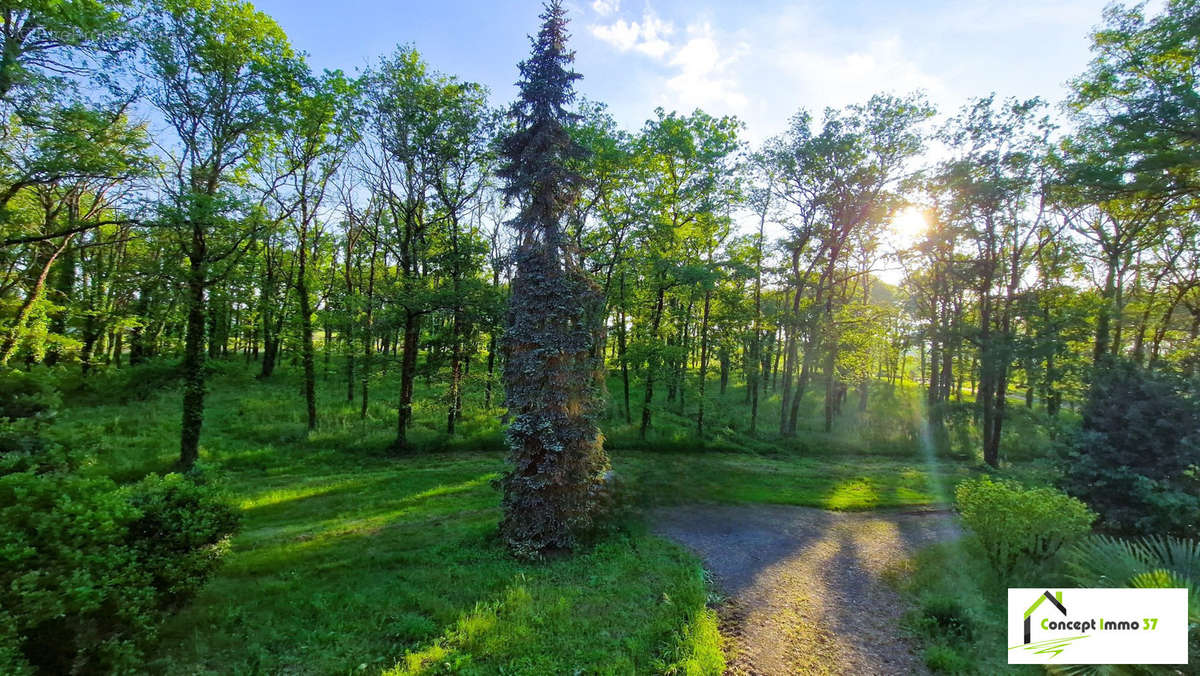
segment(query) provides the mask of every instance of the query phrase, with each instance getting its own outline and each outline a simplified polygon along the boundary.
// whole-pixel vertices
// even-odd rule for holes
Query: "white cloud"
[[[736,76],[734,85],[749,98],[743,113],[738,114],[747,122],[746,139],[755,144],[782,131],[789,117],[802,107],[819,118],[825,108],[865,102],[870,96],[880,91],[901,94],[923,89],[938,106],[959,100],[937,71],[930,70],[921,60],[921,47],[910,39],[902,26],[883,26],[869,30],[860,25],[834,25],[807,6],[791,5],[770,16],[760,15],[732,30],[721,32],[714,36],[719,44],[741,44],[736,67],[728,71]]]
[[[635,51],[656,59],[661,58],[672,48],[668,39],[674,32],[673,24],[662,20],[648,8],[641,21],[628,22],[621,18],[611,24],[590,26],[591,33],[597,38],[614,46],[622,52]]]
[[[660,96],[660,103],[669,108],[678,108],[687,111],[696,107],[715,106],[717,113],[735,113],[744,110],[749,101],[741,90],[733,66],[746,50],[746,46],[735,42],[734,54],[726,54],[721,47],[727,43],[720,40],[709,23],[689,27],[687,41],[673,51],[667,63],[678,71],[666,81],[667,96]]]
[[[828,50],[809,48],[779,49],[770,57],[780,72],[780,81],[787,82],[792,97],[798,98],[797,107],[803,102],[820,101],[820,107],[845,105],[864,101],[879,90],[903,93],[924,89],[935,101],[945,100],[950,95],[943,82],[937,77],[925,71],[908,56],[903,41],[897,36],[886,36],[867,42],[852,51],[840,53]]]
[[[595,0],[591,5],[593,10],[600,16],[607,16],[620,10],[620,0]]]
[[[647,4],[640,21],[613,16],[606,22],[590,26],[590,34],[622,53],[649,57],[649,63],[627,65],[640,71],[644,99],[668,109],[687,112],[700,107],[716,115],[735,114],[748,123],[748,137],[753,143],[781,130],[786,119],[802,105],[818,114],[826,105],[837,107],[863,101],[881,89],[903,94],[918,89],[926,90],[937,103],[949,97],[940,79],[923,70],[907,51],[905,43],[894,35],[836,30],[826,23],[813,21],[813,13],[797,5],[771,15],[759,15],[735,29],[724,28],[704,13],[679,31]]]
[[[859,13],[819,0],[772,0],[758,10],[712,0],[642,0],[637,10],[627,2],[617,9],[615,0],[596,0],[615,7],[609,15],[593,14],[589,34],[608,48],[593,49],[594,59],[586,71],[594,88],[600,77],[606,78],[601,94],[624,124],[637,127],[654,105],[685,112],[699,106],[716,115],[735,114],[747,123],[745,138],[755,144],[783,130],[790,115],[803,107],[819,117],[824,109],[862,102],[877,92],[904,93],[923,89],[943,114],[952,114],[967,98],[995,91],[1001,96],[1043,96],[1053,101],[1061,97],[1061,84],[1087,63],[1087,29],[1100,20],[1100,7],[1108,0],[1069,0],[1048,4],[1040,0],[981,0],[969,3],[937,0],[919,13],[896,4],[865,19]]]
[[[747,98],[740,90],[731,67],[745,48],[736,41],[728,42],[717,34],[708,22],[689,25],[680,40],[671,40],[676,33],[674,24],[659,18],[648,6],[640,21],[617,20],[611,23],[591,26],[591,34],[622,52],[635,52],[648,57],[667,70],[666,81],[655,93],[656,105],[687,111],[693,108],[716,105],[718,114],[736,112],[746,106]],[[735,45],[732,55],[727,52],[730,44]]]

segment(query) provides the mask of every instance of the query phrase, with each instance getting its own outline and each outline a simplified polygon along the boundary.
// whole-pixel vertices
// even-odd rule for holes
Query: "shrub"
[[[931,671],[938,673],[947,673],[952,674],[969,673],[974,665],[974,661],[960,653],[956,648],[942,644],[934,644],[927,647],[924,652],[924,661]]]
[[[18,453],[0,457],[0,673],[88,673],[126,670],[136,664],[165,615],[193,594],[214,569],[226,538],[236,524],[236,513],[207,488],[183,476],[152,477],[132,486],[118,487],[110,479],[79,476],[57,452],[32,456]]]
[[[923,624],[927,625],[930,635],[934,637],[968,641],[973,640],[975,633],[975,624],[967,609],[959,599],[938,595],[929,597],[922,600],[920,611]]]
[[[160,609],[175,610],[195,595],[227,551],[228,535],[237,530],[241,515],[235,508],[219,498],[211,487],[198,483],[195,478],[176,474],[163,476],[151,475],[128,490],[127,501],[140,515],[127,525],[127,544],[135,554],[139,565],[150,577]]]
[[[1066,454],[1061,488],[1082,499],[1100,514],[1103,529],[1116,533],[1131,534],[1145,532],[1190,535],[1200,530],[1200,396],[1185,380],[1173,374],[1147,370],[1130,363],[1116,362],[1099,371],[1083,411],[1081,428]]]
[[[118,368],[94,369],[85,377],[73,370],[58,377],[58,386],[78,400],[111,403],[128,403],[147,400],[152,396],[176,387],[182,382],[183,374],[180,361],[169,358],[157,358],[141,364]],[[206,377],[216,376],[218,367],[213,359],[205,362]]]
[[[40,434],[40,422],[29,418],[16,419],[18,420],[0,419],[0,457],[9,454],[19,454],[32,455],[39,454],[45,449],[46,445]]]
[[[1096,517],[1083,502],[1048,487],[1026,488],[1013,481],[993,481],[988,475],[978,479],[962,481],[956,488],[956,506],[966,523],[979,539],[990,563],[999,574],[1007,579],[1021,562],[1038,565],[1049,559],[1064,545],[1075,541],[1087,533]]]
[[[1130,540],[1101,535],[1095,535],[1076,543],[1065,551],[1064,558],[1067,575],[1070,580],[1085,587],[1188,588],[1191,599],[1189,606],[1190,622],[1200,625],[1200,541],[1166,536],[1154,536]]]
[[[0,368],[0,419],[16,420],[21,419],[44,419],[52,416],[60,401],[58,393],[43,373],[32,373]]]

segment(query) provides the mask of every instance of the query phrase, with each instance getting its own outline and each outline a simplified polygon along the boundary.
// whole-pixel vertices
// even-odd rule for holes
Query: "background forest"
[[[1050,561],[1089,533],[1194,537],[1200,524],[1200,98],[1200,2],[1169,0],[1159,14],[1116,4],[1096,20],[1092,62],[1066,101],[973,99],[957,110],[936,111],[922,93],[882,93],[844,109],[798,110],[782,133],[752,147],[738,118],[655,109],[640,129],[621,129],[600,101],[571,100],[569,175],[578,177],[560,225],[566,264],[596,286],[603,321],[594,356],[602,360],[607,406],[597,417],[613,464],[614,516],[578,555],[537,564],[511,559],[494,537],[506,423],[504,337],[518,228],[501,167],[519,118],[491,106],[487,88],[442,72],[406,44],[360,73],[313,72],[272,19],[239,0],[34,0],[0,7],[0,618],[0,672],[82,673],[143,667],[172,672],[346,671],[556,673],[566,669],[714,673],[724,667],[713,593],[692,556],[645,530],[643,506],[690,501],[773,502],[849,510],[953,503],[975,533],[970,548],[931,549],[907,584],[918,608],[912,627],[989,625],[986,582],[975,600],[945,599],[952,581],[932,578],[966,556],[960,575],[1017,574],[1015,561]],[[1082,509],[1057,544],[991,543],[984,518],[1061,518]],[[966,671],[975,648],[932,643],[929,667]],[[1041,517],[1017,493],[1046,490]],[[1075,553],[1079,578],[1104,555]],[[1173,580],[1195,590],[1196,567]]]

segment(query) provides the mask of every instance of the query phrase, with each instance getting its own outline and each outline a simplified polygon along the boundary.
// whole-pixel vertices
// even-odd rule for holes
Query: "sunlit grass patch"
[[[836,485],[825,501],[824,506],[829,509],[838,510],[858,510],[869,509],[879,506],[880,499],[874,482],[867,478],[855,478]]]

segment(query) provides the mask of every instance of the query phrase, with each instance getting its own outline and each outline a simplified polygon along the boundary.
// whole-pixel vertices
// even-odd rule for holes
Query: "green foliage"
[[[1200,526],[1200,400],[1193,385],[1169,373],[1148,370],[1126,362],[1115,362],[1099,370],[1083,412],[1082,425],[1063,461],[1062,488],[1083,499],[1102,516],[1101,527],[1114,532],[1128,534],[1150,532],[1181,535],[1193,535]]]
[[[46,420],[51,419],[62,400],[46,372],[32,372],[0,369],[0,419],[14,420],[30,418],[37,420]]]
[[[965,673],[970,673],[974,663],[968,655],[964,655],[960,649],[950,645],[940,644],[934,644],[927,647],[923,652],[924,661],[931,671],[938,673],[956,674]]]
[[[943,596],[932,596],[922,600],[920,611],[920,617],[929,625],[929,631],[952,640],[959,640],[970,641],[975,637],[975,622],[962,602],[958,598]]]
[[[57,396],[43,378],[7,373],[3,374],[5,411],[26,414],[24,418],[0,420],[0,672],[86,673],[133,668],[139,664],[161,621],[195,594],[218,564],[228,536],[237,528],[239,516],[214,489],[197,482],[195,477],[151,475],[132,485],[119,486],[109,478],[79,471],[90,458],[42,439],[43,427],[34,417],[50,418]]]
[[[1113,3],[1104,11],[1104,24],[1092,34],[1093,59],[1087,71],[1073,82],[1072,108],[1080,113],[1081,130],[1068,146],[1079,156],[1071,177],[1102,195],[1125,194],[1135,191],[1195,195],[1200,188],[1197,172],[1197,145],[1187,132],[1187,121],[1195,119],[1200,103],[1196,97],[1197,75],[1195,66],[1200,50],[1195,38],[1200,5],[1196,0],[1169,0],[1157,16],[1147,16],[1145,3]]]
[[[926,664],[933,671],[939,673],[991,675],[1019,671],[1018,667],[1009,666],[1003,650],[997,650],[997,638],[1005,635],[1007,621],[1004,597],[1007,583],[999,578],[977,538],[968,537],[960,540],[939,543],[919,551],[897,581],[905,598],[914,608],[903,617],[904,627],[919,641]]]
[[[59,373],[55,379],[57,386],[75,401],[90,400],[113,402],[114,398],[120,403],[130,403],[144,401],[157,394],[177,388],[182,381],[183,373],[178,359],[158,358],[137,365],[119,369],[106,369],[92,372],[86,377],[81,377],[73,370],[65,374]],[[206,375],[211,376],[218,372],[220,365],[212,363],[205,363]]]
[[[6,5],[4,57],[0,63],[0,115],[5,118],[14,110],[25,119],[36,119],[48,102],[77,95],[86,80],[111,85],[113,72],[120,64],[120,57],[128,51],[130,34],[127,23],[132,3],[125,0],[74,0],[70,3],[51,0],[17,0]]]
[[[1200,541],[1163,535],[1125,539],[1102,535],[1094,535],[1072,545],[1063,552],[1067,576],[1082,587],[1187,588],[1190,596],[1189,619],[1192,624],[1200,626]]]
[[[1009,578],[1020,564],[1040,565],[1055,555],[1063,545],[1071,543],[1087,533],[1096,517],[1083,502],[1048,487],[1026,488],[1012,480],[995,481],[986,476],[961,482],[955,490],[956,507],[966,523],[979,539],[994,570],[1003,578]]]
[[[456,436],[446,436],[438,382],[417,381],[415,428],[418,452],[398,458],[388,456],[399,386],[394,363],[376,361],[376,391],[366,421],[336,387],[318,389],[322,425],[306,436],[300,367],[285,361],[271,380],[256,380],[254,365],[232,359],[212,361],[211,424],[201,459],[241,508],[246,524],[220,569],[197,599],[160,628],[158,646],[142,669],[178,675],[211,672],[280,672],[300,663],[314,673],[344,673],[367,663],[366,674],[405,664],[439,643],[452,657],[424,662],[432,672],[463,660],[462,672],[623,673],[721,673],[717,620],[707,608],[711,592],[693,555],[641,529],[636,518],[618,523],[574,556],[554,556],[532,565],[512,558],[496,534],[499,498],[488,484],[504,470],[501,426],[495,411],[482,411],[482,390],[466,390],[465,417]],[[653,505],[702,501],[787,504],[848,509],[900,507],[944,502],[948,484],[975,474],[967,463],[928,467],[915,446],[896,446],[883,455],[859,434],[852,419],[831,435],[807,431],[787,443],[749,437],[740,382],[724,395],[710,392],[714,418],[731,429],[727,448],[696,451],[693,423],[664,412],[660,436],[638,444],[636,427],[606,419],[605,433],[629,441],[610,452],[621,490],[637,510]],[[171,466],[180,392],[166,389],[134,404],[119,396],[67,396],[69,407],[53,429],[53,439],[94,439],[98,461],[86,469],[131,481]],[[900,407],[890,409],[898,421],[907,419],[912,390],[897,389]],[[806,407],[805,429],[818,425],[819,396]],[[940,579],[962,565],[930,563],[929,574]],[[1003,632],[978,619],[977,638]],[[532,599],[526,604],[508,591],[522,586]],[[984,618],[986,610],[964,601],[972,618]],[[470,618],[470,640],[455,629]],[[471,373],[483,369],[478,355]]]
[[[49,673],[75,673],[134,667],[141,662],[143,649],[154,639],[158,623],[197,591],[218,563],[225,539],[237,524],[236,514],[211,491],[182,476],[151,477],[123,489],[106,478],[84,477],[47,455],[35,457],[12,454],[0,461],[0,602],[0,617],[8,636],[0,642],[20,651],[3,664],[4,670],[34,668]]]
[[[127,525],[127,544],[134,552],[140,571],[150,578],[159,608],[172,609],[180,607],[196,594],[227,551],[227,537],[239,528],[241,514],[225,501],[217,489],[203,483],[199,474],[195,471],[189,476],[171,474],[164,476],[151,475],[127,491],[127,502],[140,515]]]
[[[132,640],[149,635],[153,626],[146,610],[150,600],[147,588],[141,583],[132,552],[124,545],[125,525],[137,515],[109,480],[84,478],[11,455],[0,461],[0,559],[0,604],[12,634],[10,641],[20,647],[21,655],[3,668],[35,668],[52,673],[70,673],[132,663],[137,654]]]

